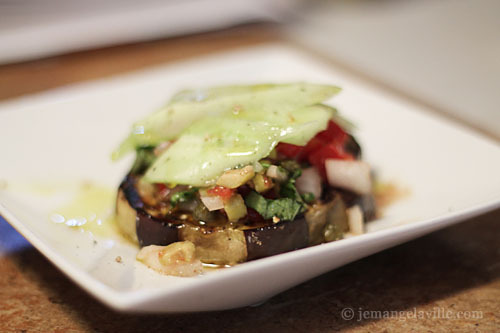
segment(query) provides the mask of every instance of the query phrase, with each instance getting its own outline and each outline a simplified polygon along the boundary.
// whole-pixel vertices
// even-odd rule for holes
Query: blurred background
[[[318,0],[314,1],[286,0],[146,0],[142,1],[124,0],[0,0],[0,99],[4,100],[68,84],[195,56],[263,43],[284,42],[302,47],[368,79],[464,122],[496,138],[500,138],[500,1],[494,0],[412,0],[406,1],[384,0]]]

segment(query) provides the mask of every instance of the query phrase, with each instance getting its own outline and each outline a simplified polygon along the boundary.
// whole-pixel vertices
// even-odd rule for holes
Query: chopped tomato
[[[172,190],[165,185],[166,184],[161,183],[157,183],[155,184],[159,194],[160,199],[161,198],[166,198],[170,192]]]
[[[330,120],[327,129],[318,133],[316,136],[325,142],[330,142],[334,141],[335,142],[344,143],[348,136],[346,132],[337,124],[334,122]]]
[[[235,189],[232,189],[217,185],[217,186],[214,187],[207,190],[207,192],[209,195],[216,196],[220,196],[223,201],[227,201],[233,194],[235,191]]]
[[[167,190],[167,186],[165,184],[161,183],[156,183],[156,188],[157,186],[158,191],[160,191],[160,192],[165,190],[166,188]]]
[[[284,143],[279,143],[276,148],[279,153],[289,158],[293,158],[300,161],[307,161],[318,169],[323,178],[326,179],[326,173],[324,165],[326,159],[346,159],[351,160],[355,158],[349,153],[345,151],[344,146],[347,139],[348,135],[339,125],[332,121],[329,121],[327,129],[320,132],[314,137],[304,146],[300,146]]]
[[[279,143],[276,148],[277,152],[284,155],[289,158],[295,158],[304,148],[305,147],[286,143]]]
[[[325,144],[325,143],[322,139],[317,136],[315,136],[304,146],[302,152],[299,154],[298,159],[302,161],[306,161],[308,156],[315,151],[322,148]]]

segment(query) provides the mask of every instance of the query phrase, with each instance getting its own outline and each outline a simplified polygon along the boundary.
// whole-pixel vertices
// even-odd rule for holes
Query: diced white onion
[[[255,162],[254,164],[253,162],[253,168],[255,173],[257,173],[261,172],[264,168],[259,162]]]
[[[280,182],[284,181],[288,178],[287,177],[286,173],[282,172],[276,165],[271,165],[267,170],[266,175],[271,178],[272,178]]]
[[[316,199],[320,198],[322,193],[321,178],[316,168],[312,167],[303,170],[301,175],[296,181],[296,187],[300,194],[312,193]]]
[[[351,207],[346,210],[350,232],[355,235],[359,235],[364,233],[364,222],[363,213],[359,205],[354,205],[356,206]]]
[[[210,211],[218,210],[224,208],[224,204],[221,197],[219,196],[200,196],[200,198],[203,203],[207,208]]]
[[[270,165],[266,173],[266,175],[270,177],[275,178],[278,176],[278,167],[274,165]]]
[[[338,187],[352,191],[358,194],[370,194],[372,185],[371,182],[370,167],[366,162],[335,159],[329,159],[324,162],[328,181],[331,186]]]

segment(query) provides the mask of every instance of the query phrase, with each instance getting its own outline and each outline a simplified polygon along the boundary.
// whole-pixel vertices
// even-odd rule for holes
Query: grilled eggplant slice
[[[145,211],[143,202],[135,186],[136,180],[136,176],[128,175],[120,185],[117,197],[116,208],[116,213],[118,225],[123,234],[131,241],[138,244],[142,247],[150,245],[166,245],[178,241],[178,226],[170,221],[153,217]]]
[[[116,209],[119,227],[125,236],[132,241],[142,247],[150,245],[167,245],[177,241],[190,241],[195,244],[197,253],[202,262],[220,265],[229,265],[274,255],[337,239],[347,230],[347,217],[345,213],[345,206],[339,194],[334,199],[324,204],[316,204],[304,215],[297,217],[294,221],[265,222],[259,225],[234,227],[222,226],[202,226],[191,223],[189,221],[166,217],[155,217],[148,213],[136,187],[137,177],[129,174],[123,181],[118,192]]]
[[[292,221],[284,221],[271,225],[252,229],[248,229],[244,231],[248,254],[247,260],[251,260],[266,257],[306,247],[308,246],[309,239],[307,221],[303,218],[298,218]]]

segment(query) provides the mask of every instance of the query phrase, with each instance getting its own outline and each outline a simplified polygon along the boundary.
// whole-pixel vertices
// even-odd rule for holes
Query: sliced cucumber
[[[248,165],[268,155],[277,142],[280,131],[267,123],[236,119],[228,117],[218,117],[216,118],[205,118],[192,125],[166,152],[161,155],[145,174],[145,180],[152,182],[180,184],[190,184],[200,186],[206,186],[215,181],[217,177],[225,171],[239,165]]]
[[[256,119],[251,114],[258,113],[267,117],[266,121],[274,122],[271,118],[283,118],[283,115],[304,107],[320,103],[338,93],[341,89],[335,86],[300,83],[294,84],[270,84],[264,85],[219,87],[203,90],[184,91],[176,95],[168,105],[134,124],[130,135],[113,154],[113,158],[117,159],[137,147],[144,146],[154,146],[163,141],[177,138],[182,131],[194,122],[206,117],[210,117],[222,114],[233,114],[242,118]]]
[[[214,183],[217,178],[226,170],[251,164],[267,156],[280,141],[304,145],[317,133],[326,128],[327,123],[331,116],[329,109],[321,106],[312,106],[286,113],[282,113],[282,117],[270,117],[274,122],[263,121],[266,117],[264,112],[254,112],[253,116],[227,115],[202,119],[196,122],[184,132],[173,145],[155,161],[145,174],[145,180],[151,182],[181,184],[197,186],[206,186]]]

